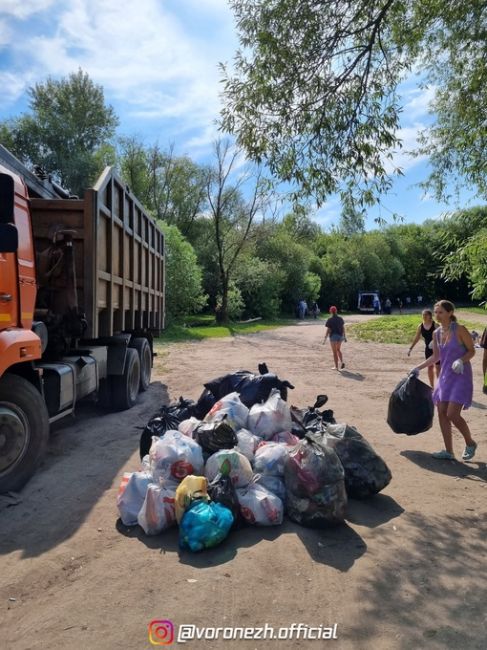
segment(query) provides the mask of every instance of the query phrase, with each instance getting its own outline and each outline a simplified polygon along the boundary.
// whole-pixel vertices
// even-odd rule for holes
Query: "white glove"
[[[464,364],[462,360],[463,359],[458,359],[453,362],[451,367],[453,371],[457,374],[463,374],[464,370]]]
[[[412,375],[416,377],[420,376],[419,375],[419,369],[415,367],[409,371],[408,375]]]
[[[433,340],[428,344],[428,348],[432,350],[433,350]]]

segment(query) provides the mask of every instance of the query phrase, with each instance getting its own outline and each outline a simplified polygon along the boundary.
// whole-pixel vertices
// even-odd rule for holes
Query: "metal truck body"
[[[149,386],[153,355],[153,337],[164,328],[164,235],[111,168],[107,167],[94,187],[85,191],[84,199],[66,197],[54,183],[36,177],[0,146],[0,492],[19,489],[32,476],[46,449],[50,423],[74,412],[77,401],[91,395],[103,406],[115,410],[130,408],[136,401],[138,392]]]

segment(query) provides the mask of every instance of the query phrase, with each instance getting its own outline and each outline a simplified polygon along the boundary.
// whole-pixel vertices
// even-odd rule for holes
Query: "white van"
[[[374,312],[374,303],[375,299],[380,300],[379,293],[378,291],[372,292],[368,292],[364,291],[358,293],[358,310],[362,312],[366,312],[370,313]]]

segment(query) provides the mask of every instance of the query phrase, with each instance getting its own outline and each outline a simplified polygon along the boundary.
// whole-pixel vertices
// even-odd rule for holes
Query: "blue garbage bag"
[[[228,534],[233,523],[234,519],[232,512],[226,507],[219,503],[196,500],[191,505],[184,514],[180,524],[180,528],[179,543],[181,548],[193,551],[198,551],[215,546],[222,542]]]

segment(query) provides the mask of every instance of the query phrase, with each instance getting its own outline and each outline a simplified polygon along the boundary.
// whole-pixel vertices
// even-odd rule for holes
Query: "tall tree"
[[[161,150],[157,144],[146,147],[136,136],[119,139],[119,165],[122,176],[142,202],[156,218],[177,226],[184,237],[195,243],[197,235],[196,221],[198,216],[205,208],[207,170],[187,157],[175,155],[173,145],[166,151]]]
[[[0,126],[0,136],[4,144],[28,166],[40,165],[46,173],[50,173],[65,186],[73,192],[79,194],[96,179],[96,175],[101,171],[100,166],[106,158],[108,146],[118,124],[118,120],[112,107],[105,104],[103,88],[92,81],[86,73],[80,69],[66,78],[58,80],[49,78],[43,83],[38,83],[29,89],[31,113],[3,122]]]
[[[206,187],[210,218],[213,224],[221,295],[217,318],[221,322],[227,322],[229,293],[237,262],[250,237],[252,225],[257,214],[263,211],[267,198],[266,185],[260,170],[237,168],[241,154],[238,148],[233,147],[228,140],[218,140],[214,145],[214,163],[208,175]]]
[[[439,195],[445,195],[445,178],[457,174],[487,197],[485,106],[487,102],[487,3],[483,0],[446,3],[440,0],[243,0],[230,0],[236,19],[241,46],[236,55],[232,72],[225,68],[224,105],[221,123],[223,129],[234,134],[253,160],[267,163],[278,178],[295,183],[298,194],[314,196],[320,203],[331,193],[340,192],[354,214],[361,214],[354,209],[372,204],[391,183],[389,169],[393,151],[400,146],[398,131],[401,102],[397,92],[398,84],[417,66],[422,72],[425,83],[435,84],[436,94],[432,107],[436,112],[437,122],[424,135],[423,150],[430,154],[433,171],[428,181]]]
[[[206,304],[207,298],[202,289],[202,273],[195,253],[192,247],[183,237],[176,226],[160,222],[165,235],[166,265],[166,315],[169,322],[174,319],[182,316],[200,311]]]

